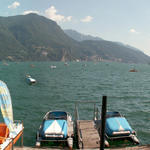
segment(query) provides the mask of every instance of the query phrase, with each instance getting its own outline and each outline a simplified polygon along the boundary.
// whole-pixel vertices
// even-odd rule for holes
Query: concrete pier
[[[47,148],[42,147],[44,148],[40,147],[42,148],[28,147],[14,147],[14,150],[63,150],[61,149],[65,150],[69,150],[69,148],[51,148],[45,147]],[[150,150],[150,145],[146,145],[145,146],[141,146],[129,147],[119,148],[115,148],[109,149],[111,148],[107,148],[104,150]],[[83,149],[86,150],[91,150],[93,149]],[[99,148],[95,149],[94,150],[99,150]]]

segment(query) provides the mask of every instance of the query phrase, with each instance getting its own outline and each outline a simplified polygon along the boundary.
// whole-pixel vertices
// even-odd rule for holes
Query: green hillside
[[[19,61],[72,61],[77,59],[91,61],[117,61],[135,63],[150,63],[150,58],[140,51],[135,50],[135,49],[130,47],[126,47],[123,45],[103,40],[99,41],[91,41],[93,40],[83,41],[79,42],[70,37],[66,34],[64,32],[55,22],[42,16],[34,14],[30,14],[26,15],[22,15],[9,17],[0,17],[0,61],[4,60]]]

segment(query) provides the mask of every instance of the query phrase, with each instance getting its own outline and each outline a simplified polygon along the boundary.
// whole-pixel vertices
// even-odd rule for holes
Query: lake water
[[[84,101],[89,100],[99,102],[100,106],[101,104],[103,95],[108,96],[107,101],[108,105],[107,109],[111,111],[118,111],[126,117],[133,129],[137,130],[138,137],[140,140],[141,144],[150,144],[150,65],[136,65],[116,63],[107,63],[101,62],[97,63],[91,62],[70,62],[68,66],[66,66],[61,62],[35,62],[7,63],[10,65],[3,65],[1,61],[0,66],[0,80],[3,80],[7,85],[10,91],[12,99],[14,115],[14,120],[23,120],[25,129],[24,132],[24,145],[29,146],[35,146],[35,138],[36,132],[40,125],[43,117],[47,111],[54,110],[65,110],[69,112],[74,115],[75,102],[79,100]],[[79,106],[80,118],[83,119],[92,119],[93,115],[93,105],[89,104],[83,104]],[[37,80],[37,84],[31,86],[26,83],[25,78],[26,74],[30,74],[34,78]],[[138,72],[129,72],[129,70],[134,68],[138,70]],[[50,66],[52,65],[56,65],[57,69],[51,69]],[[33,68],[31,64],[35,65]]]

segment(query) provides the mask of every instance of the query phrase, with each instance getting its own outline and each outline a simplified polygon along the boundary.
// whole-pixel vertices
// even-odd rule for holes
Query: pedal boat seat
[[[4,123],[0,123],[0,144],[3,144],[6,139],[7,137],[8,139],[9,134],[9,130],[6,124]]]

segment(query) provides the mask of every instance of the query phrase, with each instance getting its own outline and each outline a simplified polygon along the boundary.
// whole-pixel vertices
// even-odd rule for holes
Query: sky
[[[150,0],[0,0],[0,16],[6,17],[9,16],[21,15],[25,15],[29,13],[36,13],[40,15],[44,16],[57,22],[58,26],[59,24],[62,29],[72,29],[84,34],[87,34],[100,37],[106,40],[119,42],[130,45],[139,49],[146,54],[150,56]]]

